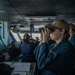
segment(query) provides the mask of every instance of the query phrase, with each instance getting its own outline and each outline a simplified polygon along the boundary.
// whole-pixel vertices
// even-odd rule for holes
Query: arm
[[[54,53],[49,55],[48,44],[50,33],[51,32],[47,29],[44,29],[44,32],[43,30],[41,34],[43,35],[41,35],[42,39],[41,37],[42,43],[41,42],[40,47],[37,47],[34,52],[35,57],[37,61],[38,67],[40,69],[44,69],[45,65],[46,67],[47,65],[48,64],[54,60],[56,58],[57,54]]]
[[[38,58],[38,56],[40,48],[41,45],[39,45],[35,48],[34,52],[33,52],[36,59]]]
[[[42,43],[42,44],[39,49],[38,47],[34,52],[34,54],[37,60],[38,68],[40,69],[44,69],[45,67],[46,66],[50,63],[56,58],[57,54],[54,53],[50,55],[48,54],[49,52],[47,43]]]

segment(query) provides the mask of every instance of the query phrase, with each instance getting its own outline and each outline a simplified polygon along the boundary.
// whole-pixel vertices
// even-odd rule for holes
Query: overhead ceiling
[[[52,22],[54,19],[59,18],[65,19],[65,20],[69,22],[74,22],[75,24],[75,1],[73,0],[0,0],[0,20],[5,20],[10,22],[12,24],[10,25],[15,25],[15,24],[19,25],[22,24],[26,24],[26,25],[30,24],[30,21],[28,20],[34,19],[33,23],[35,21],[37,21],[35,20],[41,18],[40,21],[43,17],[43,19],[48,18],[45,22],[45,19],[43,22],[43,20],[40,22],[38,21],[33,24],[35,24],[39,25],[40,23],[45,24],[48,22]]]

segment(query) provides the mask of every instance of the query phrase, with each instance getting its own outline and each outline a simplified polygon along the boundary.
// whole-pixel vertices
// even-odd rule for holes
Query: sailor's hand
[[[45,43],[43,42],[48,43],[49,42],[50,34],[50,30],[48,28],[44,28],[44,30],[42,30],[42,34],[43,38],[42,43]]]

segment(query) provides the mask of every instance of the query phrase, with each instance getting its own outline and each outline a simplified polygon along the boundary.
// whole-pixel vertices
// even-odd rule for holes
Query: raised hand
[[[42,34],[43,38],[42,39],[42,43],[46,42],[47,44],[49,42],[50,34],[50,30],[48,28],[44,28],[44,30],[42,30]]]

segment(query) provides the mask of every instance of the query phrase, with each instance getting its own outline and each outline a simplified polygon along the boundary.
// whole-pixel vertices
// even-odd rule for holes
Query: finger
[[[45,32],[46,31],[42,30],[42,34],[45,34]]]
[[[43,33],[41,31],[40,35],[41,39],[43,37]]]
[[[45,34],[47,34],[47,29],[45,27],[44,30]]]
[[[50,36],[50,31],[47,27],[47,31]]]
[[[47,29],[46,27],[46,32],[49,36],[50,32],[48,28]]]

